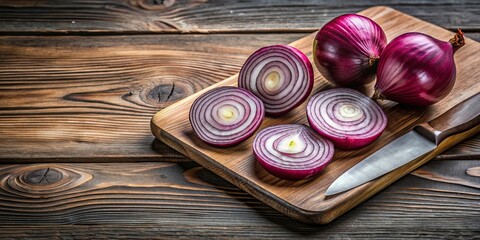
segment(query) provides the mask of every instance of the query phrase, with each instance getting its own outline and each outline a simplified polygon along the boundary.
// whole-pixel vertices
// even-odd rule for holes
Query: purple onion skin
[[[311,92],[313,88],[314,82],[314,76],[313,67],[310,61],[306,55],[302,52],[296,48],[286,45],[271,45],[259,49],[252,54],[250,56],[246,61],[242,67],[239,74],[238,81],[238,87],[246,89],[252,92],[264,102],[265,106],[265,115],[272,117],[279,117],[287,113],[300,105],[307,99]],[[295,99],[292,104],[285,108],[281,111],[270,109],[269,105],[271,105],[268,100],[265,96],[254,91],[247,86],[246,82],[248,78],[248,74],[247,69],[248,63],[254,59],[259,56],[263,56],[268,53],[272,51],[284,51],[287,50],[294,53],[300,64],[306,71],[306,75],[304,80],[307,85],[305,89],[298,93],[290,93],[287,97],[294,95]]]
[[[360,139],[358,138],[348,136],[342,137],[334,137],[329,135],[329,134],[318,128],[314,126],[309,118],[309,122],[310,126],[321,135],[323,136],[327,136],[329,137],[325,137],[332,142],[336,148],[343,150],[353,150],[362,148],[370,144],[374,141],[380,137],[383,132],[380,132],[376,134],[369,137]]]
[[[309,96],[313,89],[314,83],[314,76],[313,67],[310,61],[306,55],[298,49],[287,45],[287,47],[291,49],[294,52],[301,58],[307,69],[308,88],[306,89],[304,94],[300,97],[300,99],[297,104],[292,107],[291,108],[291,109],[280,114],[282,115],[294,108],[302,104]]]
[[[348,87],[357,87],[372,82],[375,78],[376,68],[378,59],[387,43],[386,35],[380,26],[372,20],[366,17],[355,14],[345,14],[336,18],[324,25],[316,35],[313,48],[314,60],[316,66],[324,78],[337,86]]]
[[[310,178],[315,175],[322,171],[331,161],[332,158],[324,165],[318,167],[313,169],[301,170],[294,170],[284,169],[274,166],[270,165],[266,165],[264,161],[260,158],[256,156],[256,159],[263,168],[268,172],[273,175],[279,178],[286,180],[294,181],[306,179]]]
[[[376,92],[373,98],[388,99],[403,104],[422,107],[431,105],[441,100],[447,96],[453,88],[456,77],[456,68],[454,60],[454,54],[464,43],[463,33],[459,30],[456,36],[448,42],[442,41],[418,32],[406,33],[397,37],[388,44],[383,52],[379,62],[377,73],[377,81],[375,85]]]

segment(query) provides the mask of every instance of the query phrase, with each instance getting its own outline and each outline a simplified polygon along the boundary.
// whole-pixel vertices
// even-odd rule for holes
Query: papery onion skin
[[[334,153],[334,147],[331,142],[323,138],[311,128],[307,126],[299,124],[286,124],[268,127],[260,131],[256,136],[253,143],[253,149],[255,157],[259,164],[267,171],[273,175],[285,180],[297,180],[309,178],[317,174],[327,166],[332,160]],[[305,144],[304,150],[297,153],[286,153],[280,150],[279,142],[287,138],[297,134],[307,140]],[[268,143],[272,141],[272,151],[268,151]],[[280,159],[275,156],[280,156],[285,159]],[[273,137],[280,137],[280,138],[270,139]],[[277,149],[273,146],[277,143]]]
[[[387,117],[379,105],[367,96],[353,89],[343,88],[336,88],[322,91],[312,97],[307,104],[307,118],[310,126],[320,134],[334,143],[335,147],[346,150],[358,149],[370,144],[374,141],[382,134],[386,127],[387,123]],[[342,117],[342,113],[339,112],[343,109],[346,111],[358,110],[351,116]],[[339,120],[338,116],[344,118]]]
[[[459,29],[457,33],[449,42],[441,41],[425,34],[416,32],[408,33],[399,36],[390,42],[382,53],[377,72],[377,81],[375,85],[375,90],[374,99],[388,99],[403,104],[423,107],[431,105],[441,100],[447,96],[453,88],[456,77],[456,68],[454,58],[454,53],[465,44],[463,33]]]
[[[285,114],[301,104],[308,98],[313,88],[314,78],[313,67],[308,57],[299,50],[293,47],[286,45],[273,45],[260,48],[251,55],[245,62],[240,71],[238,79],[238,86],[252,92],[264,102],[266,114],[267,116],[276,117],[281,116]],[[267,79],[274,70],[277,78],[283,83],[276,89],[269,91],[266,86]],[[261,69],[260,64],[265,64]],[[286,77],[290,76],[291,80]]]
[[[190,109],[189,116],[190,123],[194,131],[201,140],[210,145],[217,147],[226,147],[236,145],[253,135],[262,123],[264,116],[264,106],[260,99],[247,90],[231,86],[224,86],[209,90],[197,98],[193,103]],[[221,116],[221,109],[225,109],[225,116]],[[232,118],[231,123],[221,118]]]
[[[318,32],[315,37],[313,49],[314,61],[317,68],[324,78],[340,87],[357,87],[372,82],[375,78],[377,62],[387,42],[386,35],[380,26],[372,20],[366,17],[355,14],[346,14],[338,17],[325,24]]]

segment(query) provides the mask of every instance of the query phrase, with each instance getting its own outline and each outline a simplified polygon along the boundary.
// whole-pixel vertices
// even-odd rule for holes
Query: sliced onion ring
[[[314,80],[313,69],[309,59],[299,50],[293,47],[285,45],[274,45],[261,48],[252,54],[245,62],[240,71],[238,79],[238,86],[246,89],[252,92],[264,102],[266,115],[275,117],[283,115],[304,102],[311,92]]]
[[[314,129],[321,135],[331,140],[337,148],[344,149],[356,149],[368,145],[379,137],[387,126],[387,118],[381,107],[371,99],[356,90],[344,88],[337,88],[323,91],[313,96],[307,104],[307,116],[310,126]]]
[[[211,145],[219,147],[223,147],[235,145],[243,141],[252,135],[258,128],[261,124],[264,117],[264,106],[260,99],[247,90],[230,86],[225,86],[212,89],[198,97],[193,103],[190,109],[189,118],[192,128],[201,140]]]
[[[295,180],[308,178],[320,172],[332,159],[334,152],[334,147],[331,142],[323,138],[312,129],[307,126],[299,124],[287,124],[268,127],[260,131],[256,136],[253,143],[253,148],[254,154],[257,160],[263,168],[272,174],[282,179]]]

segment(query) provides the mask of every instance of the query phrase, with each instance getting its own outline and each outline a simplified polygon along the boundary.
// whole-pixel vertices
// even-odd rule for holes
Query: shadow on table
[[[239,204],[239,208],[232,208],[232,217],[239,221],[243,221],[250,225],[256,225],[256,227],[268,227],[269,232],[275,229],[282,231],[287,231],[296,235],[303,236],[308,236],[315,235],[327,231],[333,231],[337,228],[352,225],[357,221],[357,217],[355,217],[357,210],[354,209],[345,215],[340,217],[329,224],[322,225],[308,224],[297,221],[281,213],[260,201],[212,172],[202,167],[196,163],[192,162],[188,163],[179,163],[180,166],[186,170],[184,172],[193,171],[191,178],[196,177],[195,184],[200,184],[207,185],[223,192]],[[247,210],[243,209],[241,205],[245,206]]]

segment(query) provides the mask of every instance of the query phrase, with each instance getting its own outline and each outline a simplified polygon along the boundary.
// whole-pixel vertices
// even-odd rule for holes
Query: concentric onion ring
[[[190,109],[189,117],[192,128],[202,141],[214,146],[223,147],[235,145],[243,141],[252,135],[258,128],[261,124],[264,117],[264,106],[260,99],[247,90],[230,86],[225,86],[210,90],[198,97],[193,103]]]
[[[336,147],[343,149],[353,149],[360,148],[369,144],[378,138],[387,126],[387,119],[385,114],[378,104],[363,94],[353,89],[340,88],[323,91],[313,96],[307,104],[307,116],[310,126],[314,129],[321,135],[329,139],[334,143]]]
[[[286,113],[304,102],[310,93],[313,87],[314,78],[312,65],[307,57],[299,50],[293,47],[284,45],[274,45],[261,48],[252,54],[245,62],[240,71],[238,79],[238,86],[249,90],[262,100],[265,106],[266,114],[270,116],[279,116]]]
[[[253,143],[253,151],[258,162],[270,173],[280,178],[292,180],[303,179],[313,176],[322,170],[332,159],[334,152],[334,147],[331,142],[323,138],[312,129],[307,126],[299,124],[286,124],[282,125],[272,126],[264,129],[257,134]]]

